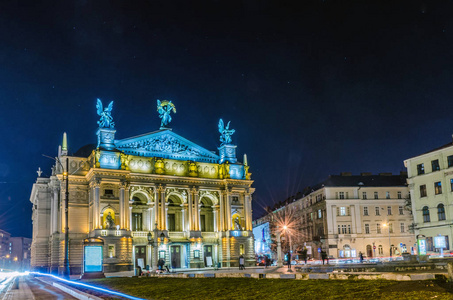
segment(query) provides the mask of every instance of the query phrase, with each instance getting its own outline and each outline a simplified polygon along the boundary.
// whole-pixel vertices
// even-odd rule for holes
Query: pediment
[[[117,149],[127,154],[148,157],[161,157],[169,159],[184,160],[191,160],[201,162],[205,162],[218,163],[220,157],[216,154],[182,137],[168,129],[161,130],[138,136],[115,141],[115,145]]]

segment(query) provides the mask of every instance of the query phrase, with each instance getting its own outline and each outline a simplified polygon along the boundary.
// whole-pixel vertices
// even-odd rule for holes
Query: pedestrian
[[[321,255],[323,266],[325,263],[326,258],[327,260],[327,254],[324,250],[323,252],[322,250]]]
[[[287,256],[288,270],[291,270],[291,253],[292,252],[288,251]]]
[[[264,259],[265,268],[267,268],[269,264],[269,259],[267,255],[266,256],[265,254]]]
[[[364,258],[362,252],[359,253],[360,263],[363,263]]]
[[[239,260],[239,270],[244,270],[245,268],[245,264],[243,255],[240,255]]]

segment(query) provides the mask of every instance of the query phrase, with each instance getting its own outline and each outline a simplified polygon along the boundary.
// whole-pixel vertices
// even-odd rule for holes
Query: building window
[[[426,185],[420,185],[420,197],[426,197],[427,195],[426,189]],[[452,190],[453,192],[453,189]]]
[[[436,195],[441,194],[442,194],[442,189],[441,182],[436,182],[434,183],[435,193]]]
[[[142,214],[140,213],[132,213],[132,230],[135,231],[142,231]]]
[[[425,223],[430,222],[430,217],[429,210],[428,206],[424,206],[422,210],[423,211],[422,215],[423,213],[423,222]]]
[[[346,226],[347,225],[342,225],[342,233],[345,234],[347,233]]]
[[[388,224],[389,228],[389,233],[393,233],[393,224],[391,223]]]
[[[438,221],[442,221],[446,219],[445,215],[445,211],[444,206],[443,204],[439,204],[437,207],[438,219]]]
[[[390,199],[390,193],[388,190],[386,193],[386,199]]]
[[[108,254],[109,258],[111,258],[115,257],[115,245],[113,244],[109,244],[108,247]]]
[[[390,206],[388,206],[388,215],[392,215],[392,207]]]
[[[400,223],[400,229],[401,233],[404,233],[405,231],[405,224],[404,223]]]
[[[379,235],[381,232],[381,228],[380,223],[377,223],[376,226],[376,231]]]
[[[375,215],[378,216],[380,215],[380,208],[379,207],[375,207]]]
[[[383,247],[384,246],[380,245],[378,247],[378,254],[382,255],[383,253]]]
[[[346,216],[346,207],[340,207],[340,216]]]
[[[368,207],[364,207],[363,210],[363,214],[364,216],[368,216],[369,215],[368,212]]]
[[[104,192],[104,196],[107,197],[111,198],[114,197],[114,194],[112,189],[105,189]]]
[[[425,173],[424,168],[424,164],[422,163],[423,164],[418,164],[417,167],[417,174],[420,175],[424,174]]]
[[[453,155],[451,155],[447,157],[448,168],[449,167],[453,167]]]
[[[398,199],[402,199],[402,192],[400,191],[397,192],[397,197]]]
[[[399,215],[403,215],[404,214],[404,210],[403,206],[399,206]]]
[[[451,190],[453,193],[453,179],[450,179],[451,186]]]
[[[436,160],[431,161],[432,167],[432,172],[439,171],[440,169],[439,165],[439,161],[438,159]]]
[[[345,199],[344,192],[339,192],[339,199]]]
[[[338,234],[341,234],[341,227],[342,226],[338,225]]]
[[[362,193],[362,198],[365,199],[367,199],[367,193],[365,192]]]
[[[366,234],[370,234],[370,229],[369,224],[365,224],[365,232]]]
[[[321,219],[322,217],[322,211],[320,208],[318,211],[318,219]]]
[[[374,192],[374,199],[378,199],[378,192]]]

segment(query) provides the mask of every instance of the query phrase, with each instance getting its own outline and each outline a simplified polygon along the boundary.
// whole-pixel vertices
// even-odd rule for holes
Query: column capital
[[[157,185],[157,191],[163,193],[161,192],[165,192],[166,188],[166,186],[161,184],[160,183],[158,187]]]
[[[190,189],[190,192],[193,194],[195,194],[199,193],[199,188],[194,186]]]
[[[125,180],[121,180],[119,184],[120,189],[125,189],[129,190],[130,186],[129,182],[128,182]]]

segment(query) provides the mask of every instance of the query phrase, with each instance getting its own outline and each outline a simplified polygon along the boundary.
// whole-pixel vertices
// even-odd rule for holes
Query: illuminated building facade
[[[234,130],[226,131],[227,135],[218,149],[220,154],[208,150],[178,135],[163,124],[159,130],[138,136],[115,141],[115,130],[107,108],[102,113],[102,105],[98,112],[101,117],[100,126],[97,131],[98,146],[84,147],[72,156],[68,155],[66,137],[57,158],[61,163],[56,163],[50,178],[38,177],[32,191],[30,200],[33,204],[33,221],[32,268],[55,273],[62,271],[64,255],[64,215],[65,179],[63,167],[69,159],[69,258],[71,274],[80,274],[83,261],[83,240],[89,237],[101,238],[104,242],[103,255],[104,272],[129,271],[137,267],[156,269],[160,258],[164,259],[167,265],[175,270],[193,268],[237,266],[240,254],[245,257],[247,265],[254,265],[254,256],[252,226],[252,183],[245,154],[243,163],[237,162],[235,145],[231,144],[231,135]],[[222,123],[219,129],[224,137],[226,129]]]
[[[453,249],[453,230],[451,225],[453,220],[453,142],[415,157],[405,160],[404,163],[408,172],[408,181],[412,203],[412,209],[414,217],[414,223],[415,236],[422,240],[425,240],[427,254],[431,254],[435,252],[440,252],[440,248],[436,248],[435,241],[435,237],[442,236],[445,238],[445,250]]]
[[[411,227],[413,222],[412,213],[407,207],[409,194],[405,174],[395,175],[384,173],[377,175],[366,173],[359,175],[352,175],[346,172],[339,175],[332,175],[325,181],[315,186],[307,188],[303,194],[291,199],[261,219],[275,221],[274,229],[279,225],[279,215],[291,216],[287,220],[293,222],[294,232],[292,238],[292,250],[299,250],[306,248],[309,256],[319,259],[322,251],[335,258],[358,258],[360,251],[367,258],[390,256],[390,248],[393,256],[413,250],[415,241]],[[256,224],[262,223],[259,219]]]

